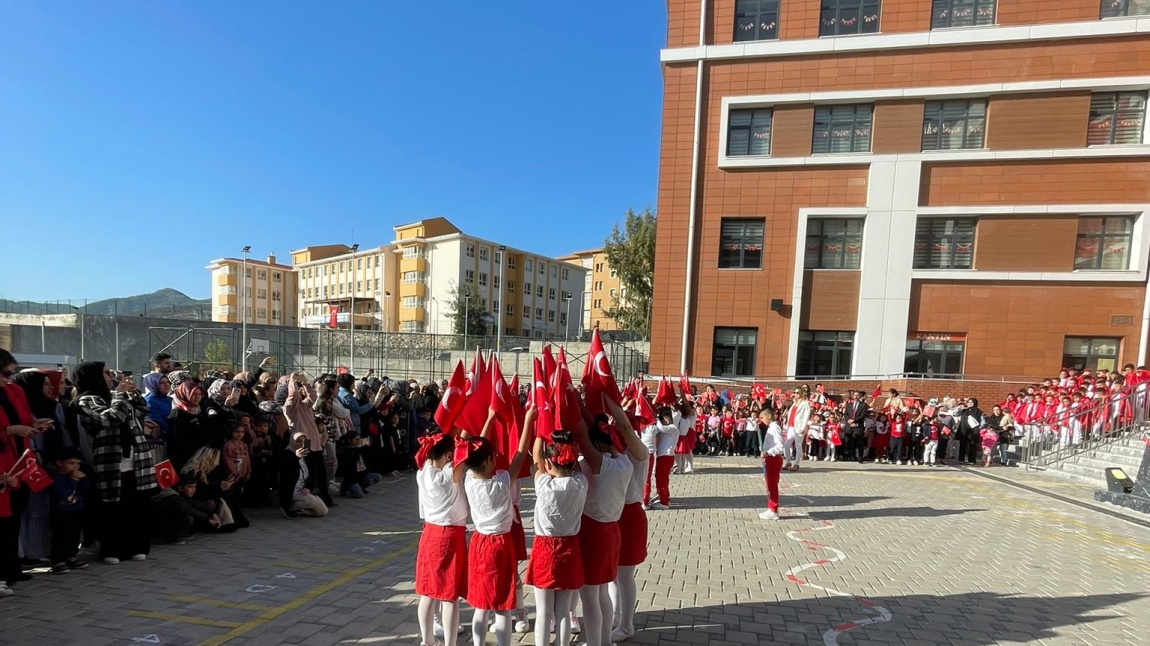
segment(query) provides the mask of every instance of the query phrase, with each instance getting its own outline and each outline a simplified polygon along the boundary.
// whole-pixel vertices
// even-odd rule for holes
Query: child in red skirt
[[[533,458],[537,468],[535,476],[536,499],[534,521],[535,535],[525,581],[534,587],[536,608],[535,645],[548,644],[550,624],[556,622],[556,644],[567,645],[571,639],[570,613],[576,593],[583,585],[583,559],[578,536],[589,484],[586,476],[577,471],[578,453],[568,432],[554,431],[551,443],[546,445],[541,437],[534,441]]]
[[[634,634],[633,620],[637,601],[637,591],[635,576],[637,567],[647,559],[648,519],[641,502],[645,494],[645,484],[647,480],[647,465],[629,456],[633,465],[632,475],[626,490],[623,509],[619,522],[621,540],[618,570],[616,580],[607,587],[614,610],[614,630],[609,634],[612,642],[621,641],[631,638]],[[686,428],[693,429],[693,420]]]
[[[435,601],[440,602],[445,646],[455,646],[459,621],[458,599],[467,595],[467,554],[465,537],[468,509],[462,483],[464,464],[450,465],[456,441],[451,435],[439,434],[420,438],[421,448],[415,459],[419,467],[417,479],[420,514],[425,523],[420,539],[416,565],[416,594],[420,597],[418,614],[422,643],[426,646],[437,644],[434,634]]]
[[[684,401],[681,410],[682,416],[679,421],[679,436],[675,449],[675,468],[673,473],[685,474],[694,472],[693,457],[697,439],[698,432],[705,423],[704,416],[697,415],[695,403],[690,401]]]
[[[582,423],[576,435],[584,457],[580,464],[582,471],[589,481],[589,488],[579,535],[581,548],[584,555],[584,584],[580,591],[583,613],[583,636],[588,646],[605,646],[610,643],[612,604],[606,585],[618,578],[621,541],[619,522],[623,510],[627,488],[631,480],[636,462],[646,464],[648,451],[618,405],[607,400],[607,405],[626,443],[626,454],[618,454],[607,429],[610,420],[604,415],[597,415],[594,428],[586,429]]]
[[[511,531],[513,516],[511,473],[519,473],[524,462],[534,420],[532,415],[523,428],[518,448],[507,470],[495,470],[495,448],[484,436],[462,440],[456,458],[462,457],[468,471],[464,479],[464,488],[475,529],[469,546],[467,602],[475,608],[472,624],[474,646],[483,646],[487,631],[489,613],[495,612],[495,633],[498,646],[510,646],[510,613],[516,606],[516,585],[518,576],[517,555]]]

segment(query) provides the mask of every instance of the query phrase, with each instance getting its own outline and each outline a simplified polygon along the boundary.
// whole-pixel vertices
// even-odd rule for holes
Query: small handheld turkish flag
[[[26,449],[8,471],[8,475],[18,478],[23,471],[38,465],[35,453],[30,449]]]
[[[686,401],[693,401],[692,389],[687,375],[684,373],[680,376],[679,385],[680,391],[682,398]]]
[[[455,422],[463,408],[466,386],[466,377],[463,362],[459,360],[440,401],[434,416],[436,424],[446,433],[452,433]]]
[[[874,391],[873,391],[871,395],[872,399],[874,399],[880,397],[882,392],[881,385],[877,386]]]
[[[536,435],[550,442],[555,426],[552,403],[547,381],[542,363],[538,357],[533,360],[533,381],[530,399],[528,403],[529,408],[537,410],[536,427]]]
[[[169,460],[164,460],[154,466],[154,471],[157,484],[161,489],[167,489],[178,484],[179,478],[173,465]]]
[[[52,485],[52,480],[48,473],[41,468],[34,453],[28,448],[9,471],[9,475],[13,476],[26,485],[33,492],[40,492]]]

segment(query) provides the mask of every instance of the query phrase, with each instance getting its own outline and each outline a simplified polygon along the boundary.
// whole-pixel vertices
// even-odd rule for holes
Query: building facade
[[[296,326],[299,322],[297,306],[297,280],[291,266],[277,264],[275,255],[269,255],[266,261],[249,258],[223,258],[212,261],[207,267],[211,272],[212,296],[212,320],[218,322],[243,323],[245,319],[241,312],[246,307],[246,322],[250,324]],[[246,277],[241,277],[246,268]]]
[[[582,292],[576,302],[581,304],[580,331],[596,329],[611,331],[619,328],[617,321],[608,317],[606,313],[613,307],[617,299],[622,299],[626,294],[616,271],[611,267],[604,250],[600,249],[580,251],[561,258],[560,260],[582,266],[587,272]]]
[[[353,320],[357,329],[375,329],[399,332],[449,334],[452,330],[451,304],[455,287],[466,284],[474,288],[479,302],[466,304],[491,315],[490,332],[496,334],[496,312],[502,313],[503,336],[539,338],[578,334],[578,309],[570,309],[577,290],[582,290],[586,272],[581,265],[564,262],[467,235],[445,218],[431,218],[394,227],[395,237],[390,243],[366,250],[340,245],[310,247],[293,252],[293,264],[300,278],[299,305],[301,326],[312,327],[329,326],[333,312],[339,326],[349,326]]]
[[[668,47],[661,53],[665,84],[659,186],[652,372],[782,377],[895,375],[1046,376],[1069,364],[1099,368],[1146,362],[1150,146],[1145,145],[1147,91],[1150,87],[1150,17],[1150,2],[1114,0],[669,0]]]

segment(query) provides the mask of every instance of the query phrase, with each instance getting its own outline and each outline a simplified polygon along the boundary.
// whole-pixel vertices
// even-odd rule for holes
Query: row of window
[[[365,286],[368,293],[372,293],[379,288],[380,282],[378,279],[368,279],[355,281],[355,288],[353,291],[353,283],[349,282],[330,286],[332,295],[338,294],[340,295],[364,292]],[[318,287],[307,287],[301,288],[301,292],[306,299],[320,298],[327,298],[329,294],[329,286],[325,285]],[[273,292],[273,300],[280,300],[277,292]]]
[[[348,272],[353,271],[353,260],[333,262],[323,265],[303,268],[300,270],[301,278],[307,279]],[[373,265],[373,256],[357,257],[354,262],[354,270],[372,269]],[[279,280],[277,271],[274,275],[274,280]],[[378,267],[381,262],[375,262],[374,266]],[[408,250],[405,249],[405,257],[406,259]]]
[[[799,336],[795,373],[799,377],[850,377],[855,331],[800,331]],[[937,340],[913,338],[906,341],[904,363],[904,372],[909,375],[920,375],[928,377],[956,377],[962,375],[965,346],[965,340],[951,340],[949,335],[941,335],[949,338]],[[740,328],[720,327],[714,331],[711,372],[713,376],[756,376],[755,366],[758,330],[754,328]],[[1121,338],[1065,337],[1061,366],[1092,370],[1117,368]]]
[[[821,0],[819,20],[819,37],[879,33],[882,0]],[[734,42],[742,42],[779,39],[780,0],[737,0],[734,23]],[[996,0],[931,0],[931,29],[994,25],[996,17]],[[1150,0],[1100,0],[1100,18],[1146,15],[1150,15]]]
[[[987,116],[987,99],[931,101],[925,104],[921,145],[922,151],[984,148]],[[1087,145],[1142,144],[1147,100],[1147,92],[1107,92],[1092,94],[1087,129]],[[811,154],[859,153],[871,151],[873,116],[873,104],[854,104],[848,105],[815,106]],[[773,110],[769,108],[732,109],[728,117],[727,156],[770,156],[771,148]]]
[[[977,218],[923,218],[917,219],[913,263],[914,269],[973,269],[973,264]],[[1074,270],[1125,270],[1129,268],[1135,216],[1079,217],[1074,263]],[[813,218],[808,221],[804,259],[805,269],[860,269],[864,218]],[[722,218],[720,226],[720,245],[718,267],[729,269],[758,269],[762,267],[765,232],[765,218]]]

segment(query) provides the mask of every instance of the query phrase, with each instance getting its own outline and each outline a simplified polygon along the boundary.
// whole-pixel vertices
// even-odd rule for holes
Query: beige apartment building
[[[606,312],[613,307],[617,299],[623,298],[625,292],[616,271],[610,265],[603,248],[579,251],[563,257],[559,260],[581,265],[587,270],[584,286],[579,298],[581,304],[580,331],[596,329],[607,331],[619,329],[617,321],[608,317]]]
[[[290,266],[278,264],[274,255],[269,255],[265,261],[251,258],[224,258],[213,260],[207,267],[211,272],[212,294],[212,320],[218,322],[295,326],[299,324],[297,306],[297,284],[296,275]],[[240,313],[246,308],[246,317]]]

